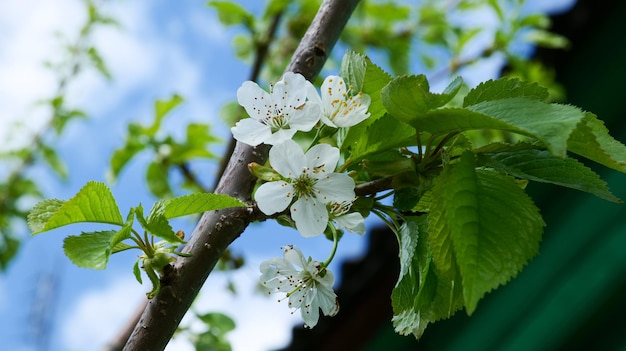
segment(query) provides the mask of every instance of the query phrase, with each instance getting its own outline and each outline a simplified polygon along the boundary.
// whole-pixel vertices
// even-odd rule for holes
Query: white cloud
[[[68,306],[66,315],[61,321],[62,325],[61,330],[64,349],[69,350],[98,350],[112,338],[126,322],[134,312],[139,304],[145,296],[145,286],[139,285],[131,275],[116,279],[107,287],[95,290],[89,290],[79,298],[73,306]]]

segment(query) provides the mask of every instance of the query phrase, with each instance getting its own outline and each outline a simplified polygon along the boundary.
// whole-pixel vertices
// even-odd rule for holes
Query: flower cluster
[[[284,247],[284,258],[273,258],[261,264],[261,283],[271,291],[287,293],[290,308],[301,309],[306,326],[311,327],[317,324],[320,308],[325,315],[335,315],[338,310],[337,298],[332,288],[335,276],[326,268],[334,256],[338,240],[337,228],[363,234],[365,229],[363,216],[357,212],[350,212],[353,203],[356,199],[354,180],[345,173],[335,172],[340,158],[340,149],[327,144],[319,144],[317,135],[312,145],[306,152],[292,139],[298,131],[308,132],[316,128],[318,137],[322,128],[344,128],[356,125],[369,117],[370,97],[362,92],[353,92],[340,76],[329,76],[322,83],[320,96],[314,86],[301,75],[289,72],[267,92],[251,81],[242,84],[237,93],[238,103],[243,106],[250,117],[239,121],[231,130],[235,139],[252,146],[263,144],[272,145],[269,154],[270,168],[252,164],[251,171],[266,182],[259,186],[254,195],[259,210],[269,216],[289,209],[289,213],[301,235],[305,237],[317,236],[325,232],[332,233],[334,243],[333,252],[324,264],[311,259],[305,260],[301,251],[291,246]]]
[[[295,310],[301,309],[302,317],[307,327],[311,328],[316,325],[319,317],[319,308],[326,316],[333,316],[338,312],[339,308],[337,297],[332,288],[334,281],[334,275],[319,262],[311,259],[305,260],[304,256],[300,250],[291,245],[284,247],[284,258],[275,258],[262,262],[260,268],[262,275],[260,279],[262,285],[268,289],[270,293],[278,292],[286,293],[289,307]],[[297,269],[294,265],[302,268]]]

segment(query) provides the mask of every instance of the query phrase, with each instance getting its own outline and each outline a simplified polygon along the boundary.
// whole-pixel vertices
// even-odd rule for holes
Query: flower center
[[[273,134],[280,129],[286,129],[289,125],[289,120],[287,115],[283,111],[283,109],[275,105],[274,107],[268,106],[268,112],[266,118],[261,122],[270,127]]]
[[[292,185],[295,191],[296,198],[299,198],[303,196],[315,196],[314,190],[314,186],[318,180],[308,174],[309,167],[305,167],[302,174],[299,177],[292,180]]]

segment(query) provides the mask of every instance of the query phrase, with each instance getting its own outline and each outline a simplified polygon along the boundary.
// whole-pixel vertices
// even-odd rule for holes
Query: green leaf
[[[123,220],[119,209],[114,198],[107,186],[103,183],[90,181],[72,198],[66,201],[56,200],[46,200],[36,205],[30,213],[28,217],[29,226],[33,231],[33,235],[63,226],[75,223],[86,222],[106,223],[110,224],[123,225]]]
[[[565,157],[569,138],[572,132],[585,114],[577,108],[569,105],[549,104],[538,101],[521,98],[508,98],[497,100],[481,102],[463,109],[459,108],[443,108],[430,111],[420,118],[414,118],[411,122],[414,127],[435,134],[444,134],[476,129],[490,129],[503,130],[528,136],[538,139],[556,156]]]
[[[35,233],[41,232],[45,228],[46,224],[53,216],[61,208],[64,203],[64,201],[56,199],[47,199],[37,203],[30,212],[28,216],[28,225],[31,230]]]
[[[568,141],[568,149],[572,152],[587,158],[598,163],[621,172],[626,172],[626,147],[621,143],[610,136],[608,130],[600,120],[593,113],[585,113],[584,118],[571,135]]]
[[[155,103],[154,120],[152,126],[147,128],[143,128],[143,133],[148,136],[154,136],[159,129],[162,121],[164,117],[176,107],[183,102],[183,98],[179,94],[174,94],[170,99],[166,100],[156,100]]]
[[[463,299],[460,281],[460,276],[437,270],[428,247],[429,239],[427,220],[426,216],[408,217],[398,232],[401,270],[398,282],[392,293],[392,303],[394,314],[392,321],[396,331],[403,335],[413,334],[416,338],[420,338],[428,324],[438,320],[448,318],[463,307]]]
[[[521,81],[516,78],[499,78],[501,79],[483,82],[469,92],[464,99],[463,104],[464,107],[477,104],[481,102],[495,100],[520,97],[548,102],[549,96],[549,90],[540,86],[536,83],[532,83]]]
[[[83,233],[78,236],[69,236],[64,239],[64,251],[67,257],[76,265],[80,267],[100,270],[105,269],[112,251],[111,239],[115,235],[116,231],[100,231],[96,232],[91,232]]]
[[[142,284],[141,270],[140,269],[139,264],[139,260],[137,260],[133,266],[133,274],[138,282],[141,284]]]
[[[245,207],[246,204],[237,199],[224,194],[202,193],[191,194],[171,199],[158,201],[152,208],[150,213],[161,212],[164,217],[168,219],[194,214],[202,213],[208,211],[232,207]]]
[[[368,64],[365,56],[349,49],[344,55],[341,64],[340,75],[344,80],[348,87],[353,87],[354,91],[359,91],[362,89]]]
[[[67,168],[65,164],[59,157],[55,150],[42,143],[39,144],[39,145],[44,159],[49,166],[53,169],[55,173],[63,179],[67,179],[68,173]]]
[[[103,76],[109,80],[111,80],[112,76],[106,65],[104,61],[95,47],[90,47],[87,51],[87,53],[93,65]]]
[[[152,194],[159,198],[171,197],[173,193],[170,187],[169,182],[168,173],[168,169],[167,165],[154,161],[149,164],[146,171],[146,180],[148,188]]]
[[[127,217],[126,221],[123,226],[116,234],[112,239],[111,244],[114,248],[124,240],[130,238],[132,230],[132,226],[134,222],[135,214],[135,209],[131,208]]]
[[[0,238],[0,271],[5,271],[8,267],[9,264],[13,259],[17,253],[21,242],[20,240],[5,232]]]
[[[513,179],[491,170],[475,168],[474,154],[466,151],[457,162],[445,168],[435,182],[432,192],[432,206],[429,215],[429,244],[435,264],[440,271],[454,271],[456,266],[462,278],[463,297],[467,312],[471,314],[484,294],[512,279],[537,252],[543,229],[545,225],[535,205]]]
[[[163,214],[163,206],[157,202],[153,207],[146,220],[143,214],[143,207],[140,205],[134,209],[136,218],[142,227],[151,234],[173,244],[179,244],[184,243],[184,240],[178,237],[174,232],[168,221]]]
[[[360,136],[359,138],[347,137],[342,145],[342,149],[350,149],[350,155],[346,162],[353,163],[369,155],[405,146],[413,145],[415,142],[415,130],[409,126],[395,119],[388,115],[385,115],[370,124],[361,126],[361,124],[357,125]],[[348,133],[357,136],[351,132],[356,130],[353,126]]]
[[[539,46],[547,48],[559,49],[563,49],[568,47],[570,43],[568,39],[564,36],[544,30],[539,29],[535,29],[525,33],[524,40]]]
[[[126,143],[123,147],[119,148],[114,151],[110,161],[110,175],[112,179],[116,179],[123,168],[135,155],[141,151],[146,148],[146,144],[142,140],[137,133],[133,133],[131,129],[132,124],[129,124],[129,133],[127,137]]]
[[[244,7],[233,2],[227,1],[210,1],[207,5],[214,7],[217,11],[218,18],[222,24],[226,26],[237,25],[243,25],[252,31],[254,28],[255,19],[253,15],[247,11]]]
[[[591,193],[603,199],[614,202],[623,202],[610,192],[606,182],[601,179],[599,175],[594,172],[583,164],[572,158],[562,158],[556,157],[544,150],[532,149],[519,151],[482,154],[478,157],[486,166],[498,169],[518,178],[541,182],[554,184]]]
[[[412,123],[422,115],[428,111],[442,106],[452,100],[462,85],[462,79],[457,77],[441,94],[431,93],[428,81],[424,75],[412,75],[399,77],[388,83],[381,91],[382,102],[389,113],[401,121],[413,125]]]

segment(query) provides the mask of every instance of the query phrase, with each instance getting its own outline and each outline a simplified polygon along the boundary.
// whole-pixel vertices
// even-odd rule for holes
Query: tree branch
[[[192,257],[178,259],[173,266],[167,266],[158,295],[148,303],[124,350],[148,351],[163,350],[224,250],[240,235],[250,222],[251,208],[234,208],[205,213],[199,221],[189,242],[184,248],[184,252],[192,254]],[[357,4],[359,0],[325,0],[321,6],[317,14],[302,40],[286,70],[301,73],[310,81],[318,74]],[[264,145],[254,148],[238,142],[224,173],[221,177],[215,192],[227,194],[249,202],[254,184],[256,180],[247,169],[247,165],[252,162],[262,163],[266,160],[269,147]]]

